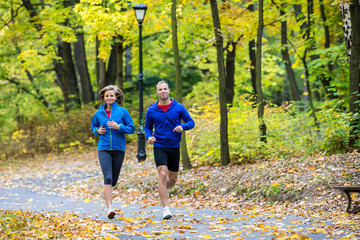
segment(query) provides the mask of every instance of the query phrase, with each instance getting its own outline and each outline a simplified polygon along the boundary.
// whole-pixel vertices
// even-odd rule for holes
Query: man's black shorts
[[[167,166],[169,171],[177,172],[179,171],[180,153],[180,149],[178,148],[164,148],[154,147],[154,155],[156,166],[157,167],[163,165]]]

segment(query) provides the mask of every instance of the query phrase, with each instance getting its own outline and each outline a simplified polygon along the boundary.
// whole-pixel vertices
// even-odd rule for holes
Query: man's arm
[[[195,123],[193,119],[192,119],[190,115],[184,106],[182,105],[181,117],[184,121],[184,123],[180,125],[183,129],[184,130],[189,130],[195,127]]]

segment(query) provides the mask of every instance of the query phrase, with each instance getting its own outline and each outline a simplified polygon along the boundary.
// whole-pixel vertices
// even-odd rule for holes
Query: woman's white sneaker
[[[114,218],[115,214],[115,211],[111,209],[109,209],[108,212],[108,218],[110,219]]]

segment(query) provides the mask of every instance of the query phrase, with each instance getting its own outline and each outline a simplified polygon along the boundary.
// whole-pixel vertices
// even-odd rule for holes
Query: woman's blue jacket
[[[135,130],[134,124],[132,119],[128,111],[124,107],[118,106],[116,102],[111,105],[111,109],[110,120],[106,114],[105,109],[106,104],[100,106],[98,111],[94,115],[92,118],[91,123],[92,132],[96,135],[99,135],[98,150],[117,150],[126,151],[126,139],[125,134],[133,134]],[[120,130],[114,129],[109,129],[106,123],[113,120],[120,125]],[[98,134],[97,131],[101,126],[105,127],[106,131],[103,135]]]

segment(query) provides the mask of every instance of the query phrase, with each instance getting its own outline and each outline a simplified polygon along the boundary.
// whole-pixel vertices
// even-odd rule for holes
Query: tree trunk
[[[125,57],[125,81],[128,82],[132,82],[132,63],[131,65],[132,57],[132,47],[128,47],[126,50]]]
[[[76,36],[77,36],[78,41],[74,43],[73,42],[74,50],[74,55],[78,71],[80,78],[81,87],[82,95],[82,102],[85,104],[89,104],[89,103],[94,101],[94,94],[92,88],[89,72],[87,63],[85,47],[83,32],[77,32]]]
[[[292,94],[292,99],[297,102],[301,100],[299,90],[296,81],[294,70],[292,69],[292,65],[290,57],[288,52],[287,41],[287,21],[285,20],[281,22],[281,52],[284,64],[285,64],[287,74],[289,82],[291,94]],[[285,3],[281,3],[280,11],[281,19],[284,19],[281,17],[285,16],[285,10],[284,12]]]
[[[182,103],[182,73],[180,61],[179,50],[178,42],[177,29],[177,21],[176,12],[177,4],[177,0],[172,0],[171,14],[172,32],[172,39],[173,51],[174,59],[176,74],[176,98],[178,102]],[[180,147],[183,168],[184,170],[188,170],[192,168],[191,162],[188,154],[186,140],[186,132],[184,131],[182,132],[181,149]]]
[[[230,106],[232,106],[234,97],[235,80],[234,76],[235,72],[235,67],[236,49],[237,43],[240,39],[240,38],[236,41],[233,40],[235,39],[230,39],[227,43],[225,48],[226,54],[225,67],[226,75],[225,73],[226,79],[226,103]],[[222,0],[222,11],[227,11],[231,9],[231,6],[228,0]]]
[[[263,0],[259,0],[258,15],[258,28],[257,32],[256,51],[256,88],[257,94],[256,98],[257,106],[257,112],[259,123],[260,137],[260,141],[264,142],[265,143],[267,142],[266,131],[266,125],[264,121],[264,105],[265,105],[262,88],[261,80],[261,71],[262,73],[261,66],[262,44],[263,26],[264,28],[263,17]]]
[[[303,60],[305,71],[306,84],[308,93],[310,107],[311,109],[311,114],[314,120],[314,123],[317,128],[317,132],[321,131],[320,130],[320,124],[317,119],[316,114],[316,110],[314,106],[312,96],[312,92],[310,88],[309,75],[306,58],[306,53],[305,54]],[[306,35],[306,42],[310,41],[311,42],[310,47],[310,49],[313,49],[314,44],[312,28],[314,24],[313,21],[313,0],[307,0],[308,6],[308,10],[307,21],[308,27]],[[319,56],[314,56],[313,54],[311,59],[313,60]],[[305,50],[305,52],[307,52],[310,50]]]
[[[116,64],[116,84],[119,88],[123,90],[124,84],[123,67],[123,59],[124,51],[123,46],[123,42],[122,40],[118,43],[116,43]]]
[[[224,166],[230,163],[229,153],[228,134],[228,121],[226,99],[225,95],[226,89],[226,84],[225,71],[224,60],[223,43],[223,39],[220,24],[218,9],[216,0],[210,0],[211,9],[212,13],[213,23],[214,30],[216,42],[217,58],[218,71],[219,77],[219,91],[220,113],[220,136],[221,158],[221,165]]]
[[[105,84],[106,68],[104,60],[98,57],[99,55],[99,49],[100,43],[99,45],[99,41],[97,38],[96,45],[96,52],[97,74],[98,92],[106,86]],[[100,99],[99,100],[100,102]]]
[[[300,4],[295,4],[294,6],[294,10],[296,18],[296,20],[300,25],[300,32],[303,40],[304,38],[304,40],[308,37],[306,36],[308,27],[307,22],[305,16],[306,15],[302,13],[302,5]],[[307,86],[305,82],[304,89],[304,94],[303,99],[304,97],[304,102],[308,102],[309,100],[307,92]],[[306,103],[304,107],[307,108]],[[306,44],[305,42],[304,44]]]
[[[310,43],[309,51],[310,55],[310,61],[314,61],[320,58],[321,57],[317,54],[313,54],[313,52],[315,48],[315,41],[313,36],[315,35],[314,26],[315,28],[314,19],[314,5],[313,0],[308,0],[307,2],[307,6],[308,16],[307,14],[308,27],[307,40],[305,41]],[[311,102],[310,97],[314,98],[319,101],[321,100],[319,89],[320,87],[317,80],[313,82],[314,94],[310,95],[312,91],[310,88],[309,90],[310,84],[306,83],[307,85],[308,92],[309,96],[309,102],[310,100]],[[321,81],[321,79],[319,79],[319,76],[316,76],[316,79]],[[313,105],[313,102],[308,104]],[[324,68],[324,66],[321,67]]]
[[[70,101],[69,97],[70,93],[69,92],[69,83],[67,82],[67,78],[65,77],[62,65],[60,62],[53,60],[55,68],[56,75],[57,77],[55,80],[55,81],[61,89],[64,99],[64,112],[66,113],[70,111],[69,103]],[[57,50],[60,52],[60,49]]]
[[[252,94],[253,94],[254,99],[255,99],[257,95],[256,88],[256,69],[255,71],[256,66],[256,62],[255,39],[254,39],[250,41],[249,40],[248,46],[249,50],[250,68],[251,78],[251,82],[253,90]],[[248,10],[252,12],[254,12],[254,6],[255,5],[251,4],[248,6]],[[255,104],[253,104],[253,107],[255,107]]]
[[[312,94],[310,86],[310,83],[308,79],[309,77],[309,73],[307,64],[306,60],[303,60],[303,64],[305,69],[305,78],[306,84],[308,91],[309,102],[311,110],[311,116],[313,117],[314,121],[314,123],[317,129],[316,130],[319,134],[320,127],[320,123],[318,121],[316,114],[316,110],[313,104]]]
[[[300,23],[300,30],[302,38],[302,39],[306,39],[306,34],[308,27],[307,23],[305,19],[305,14],[302,13],[302,5],[300,4],[296,4],[292,7],[294,7],[294,11],[296,19],[297,22]]]
[[[99,48],[100,44],[98,38],[98,36],[96,36],[96,40],[95,49],[96,56],[95,60],[96,64],[96,76],[97,94],[95,94],[95,98],[97,101],[98,97],[98,92],[101,90],[100,85],[100,60],[98,56],[99,56]]]
[[[93,92],[87,63],[85,46],[84,39],[83,31],[82,27],[76,24],[71,24],[68,18],[66,21],[66,25],[72,27],[76,33],[77,41],[73,44],[75,61],[79,76],[81,92],[81,97],[83,104],[88,104],[95,100]],[[64,0],[63,4],[65,8],[74,8],[75,5],[81,1],[78,0]],[[76,15],[72,13],[71,15],[78,20]]]
[[[350,123],[351,128],[350,135],[350,144],[349,142],[350,147],[354,147],[356,140],[358,140],[359,122],[360,124],[358,113],[359,115],[359,100],[360,100],[359,96],[360,70],[359,72],[360,64],[360,13],[359,0],[352,0],[352,6],[350,7],[351,23],[351,45],[350,66],[350,70],[349,74],[350,80],[349,92],[350,96],[349,103],[349,111],[354,115]]]
[[[301,22],[301,26],[300,26],[302,34],[302,38],[303,38],[305,42],[304,44],[306,44],[313,40],[311,36],[311,29],[313,25],[313,1],[311,0],[307,0],[308,8],[307,21],[305,21],[305,16],[302,14],[301,9],[301,5],[294,5],[295,12],[297,17],[296,18],[298,22]],[[304,97],[304,101],[309,102],[310,107],[312,112],[311,113],[311,114],[314,119],[314,123],[317,128],[317,132],[318,130],[319,132],[320,124],[317,119],[316,114],[316,110],[314,106],[312,96],[312,92],[310,88],[309,77],[309,71],[307,65],[307,54],[312,47],[313,47],[313,43],[311,43],[309,48],[305,48],[303,56],[300,57],[304,66],[305,72],[305,76]],[[316,56],[315,56],[312,57],[313,61]]]
[[[76,108],[80,108],[81,106],[80,94],[76,75],[75,71],[75,67],[73,61],[71,44],[66,42],[58,42],[61,46],[62,50],[62,54],[59,55],[62,57],[63,62],[63,66],[64,76],[67,80],[69,88],[70,98],[70,108],[74,107]]]
[[[77,85],[75,72],[71,73],[72,56],[69,60],[69,53],[71,57],[71,48],[65,46],[65,51],[63,50],[65,42],[58,42],[57,45],[59,52],[63,52],[63,54],[57,54],[62,58],[64,55],[63,61],[53,60],[54,68],[57,78],[55,81],[60,87],[62,91],[64,99],[64,111],[69,113],[70,109],[70,102],[71,100],[69,96],[72,94],[76,97],[73,99],[75,103],[80,105],[79,93]],[[35,9],[30,0],[22,0],[23,5],[24,5],[28,12],[30,17],[30,21],[38,32],[42,31],[43,26],[36,21],[38,14]],[[48,45],[44,47],[49,47]],[[76,84],[73,83],[76,82]]]
[[[325,49],[331,48],[330,47],[330,34],[329,27],[327,21],[325,10],[325,8],[323,0],[319,0],[320,8],[321,18],[323,22],[325,37],[325,43],[324,45]],[[327,76],[321,76],[321,81],[324,88],[326,94],[329,99],[335,99],[336,97],[334,94],[335,90],[336,91],[335,87],[331,87],[330,84],[330,83],[332,79],[330,75],[328,73]],[[334,67],[330,62],[327,67],[330,74],[333,72],[334,68]]]
[[[233,41],[229,41],[227,44],[226,49],[227,54],[226,57],[226,95],[225,93],[226,99],[226,103],[232,106],[234,95],[235,80],[234,77],[235,71],[235,67],[236,47],[237,43]]]
[[[112,44],[112,47],[110,55],[108,64],[107,65],[108,67],[106,71],[105,84],[105,86],[110,85],[115,85],[117,72],[117,51],[116,44]]]
[[[102,58],[101,60],[99,57],[98,61],[99,67],[99,79],[98,83],[99,81],[98,91],[99,91],[105,87],[106,86],[105,79],[106,72],[105,68],[106,69],[105,63]]]

